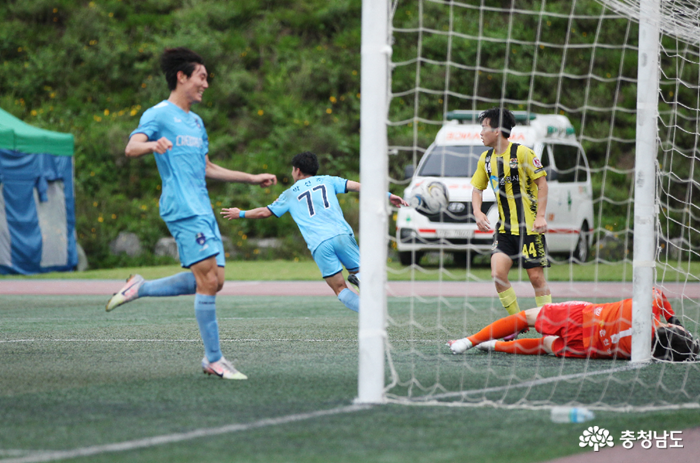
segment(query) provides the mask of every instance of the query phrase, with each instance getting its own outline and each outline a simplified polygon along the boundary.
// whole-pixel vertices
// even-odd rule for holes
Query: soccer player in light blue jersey
[[[342,271],[344,266],[350,275],[348,280],[359,287],[359,248],[353,234],[353,230],[345,220],[336,195],[350,191],[360,192],[360,183],[334,176],[317,176],[319,165],[316,155],[310,152],[302,152],[293,158],[292,176],[295,182],[291,187],[280,195],[274,203],[268,206],[245,211],[235,208],[223,208],[221,213],[226,219],[250,218],[261,219],[273,216],[279,217],[289,212],[298,226],[323,277],[344,305],[355,312],[359,311],[359,297],[347,287]],[[406,201],[396,195],[388,194],[390,202],[397,207],[409,205]]]
[[[160,214],[177,243],[181,265],[191,271],[152,281],[146,281],[139,275],[130,276],[125,286],[108,301],[106,311],[141,297],[157,297],[195,294],[195,313],[205,350],[202,366],[204,373],[227,379],[248,379],[226,360],[221,353],[215,303],[216,293],[222,289],[225,279],[225,258],[221,237],[206,186],[206,178],[223,181],[255,184],[265,188],[278,182],[273,174],[250,174],[226,169],[211,162],[208,156],[208,137],[201,118],[190,110],[192,105],[200,103],[204,92],[208,87],[208,75],[202,58],[194,52],[185,48],[165,49],[161,59],[161,66],[171,93],[169,98],[149,109],[142,115],[139,126],[131,135],[125,150],[126,157],[140,157],[153,152],[162,181],[162,192],[160,200]]]

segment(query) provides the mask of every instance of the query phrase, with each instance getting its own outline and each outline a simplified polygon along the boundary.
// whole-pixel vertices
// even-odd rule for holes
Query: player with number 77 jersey
[[[275,202],[268,206],[245,211],[235,207],[222,209],[221,215],[230,220],[241,218],[265,219],[272,216],[279,217],[289,212],[297,225],[323,277],[344,305],[355,312],[359,311],[359,297],[347,287],[342,271],[344,266],[350,275],[347,280],[359,287],[359,249],[352,229],[345,219],[337,198],[337,194],[360,191],[360,183],[333,176],[316,175],[319,168],[318,160],[315,154],[307,151],[296,155],[292,161],[292,177],[296,183],[280,195]],[[395,207],[408,206],[407,202],[398,196],[388,193],[389,200]]]

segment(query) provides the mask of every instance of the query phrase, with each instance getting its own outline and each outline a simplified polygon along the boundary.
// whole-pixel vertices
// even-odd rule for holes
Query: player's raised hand
[[[263,173],[265,174],[258,174],[254,176],[255,180],[254,183],[259,185],[264,188],[273,185],[277,184],[277,177],[273,174],[269,174]]]
[[[154,151],[159,154],[163,154],[168,150],[170,150],[173,146],[172,142],[165,137],[162,137],[154,143],[153,151]]]
[[[238,219],[241,210],[239,208],[233,207],[231,208],[222,208],[222,211],[219,213],[229,220],[236,219]]]
[[[400,197],[396,195],[392,194],[389,199],[392,204],[393,205],[397,207],[405,206],[409,205],[407,201]]]

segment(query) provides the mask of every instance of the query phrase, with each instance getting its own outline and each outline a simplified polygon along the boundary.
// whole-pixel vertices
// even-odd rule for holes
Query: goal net
[[[547,211],[551,265],[545,272],[555,302],[578,300],[600,303],[632,298],[634,268],[635,183],[638,59],[653,59],[639,51],[640,3],[632,0],[569,1],[397,0],[390,4],[391,55],[387,126],[390,191],[403,196],[415,176],[438,177],[450,188],[449,210],[429,217],[410,210],[392,210],[389,239],[385,398],[389,401],[412,404],[487,405],[506,407],[550,407],[556,405],[582,405],[595,409],[641,410],[700,406],[700,364],[693,362],[675,363],[655,361],[641,364],[625,360],[563,359],[552,356],[529,356],[471,350],[462,355],[451,355],[445,341],[470,335],[507,314],[496,293],[489,266],[492,235],[476,232],[471,206],[471,189],[465,180],[484,148],[479,138],[478,113],[502,105],[515,112],[519,121],[511,137],[535,150],[548,172],[549,196]],[[655,224],[653,269],[655,286],[665,292],[682,324],[696,336],[700,334],[700,162],[700,17],[694,0],[663,1],[660,15],[658,111],[656,134]],[[535,307],[534,293],[526,271],[516,262],[508,275],[522,309]],[[485,192],[483,211],[495,216]],[[520,337],[539,337],[533,329]]]

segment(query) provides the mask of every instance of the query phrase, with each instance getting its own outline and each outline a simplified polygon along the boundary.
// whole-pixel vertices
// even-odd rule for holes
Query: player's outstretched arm
[[[408,202],[402,198],[396,195],[392,194],[389,197],[390,202],[395,206],[398,207],[404,206],[408,206]],[[359,192],[361,188],[361,184],[358,182],[348,180],[347,187],[348,191]]]
[[[266,207],[262,207],[246,211],[243,211],[238,208],[234,207],[232,208],[222,208],[220,214],[229,220],[242,218],[259,219],[263,219],[268,218],[272,216],[272,212]]]
[[[216,180],[228,182],[243,183],[258,185],[262,187],[267,187],[277,183],[277,179],[275,175],[266,173],[260,174],[251,174],[243,172],[231,170],[220,166],[210,161],[208,155],[206,157],[206,177]]]
[[[147,135],[142,133],[137,133],[131,137],[125,149],[125,155],[128,157],[138,157],[155,152],[159,154],[163,154],[168,150],[172,148],[173,144],[167,138],[163,137],[156,141],[149,141]]]

